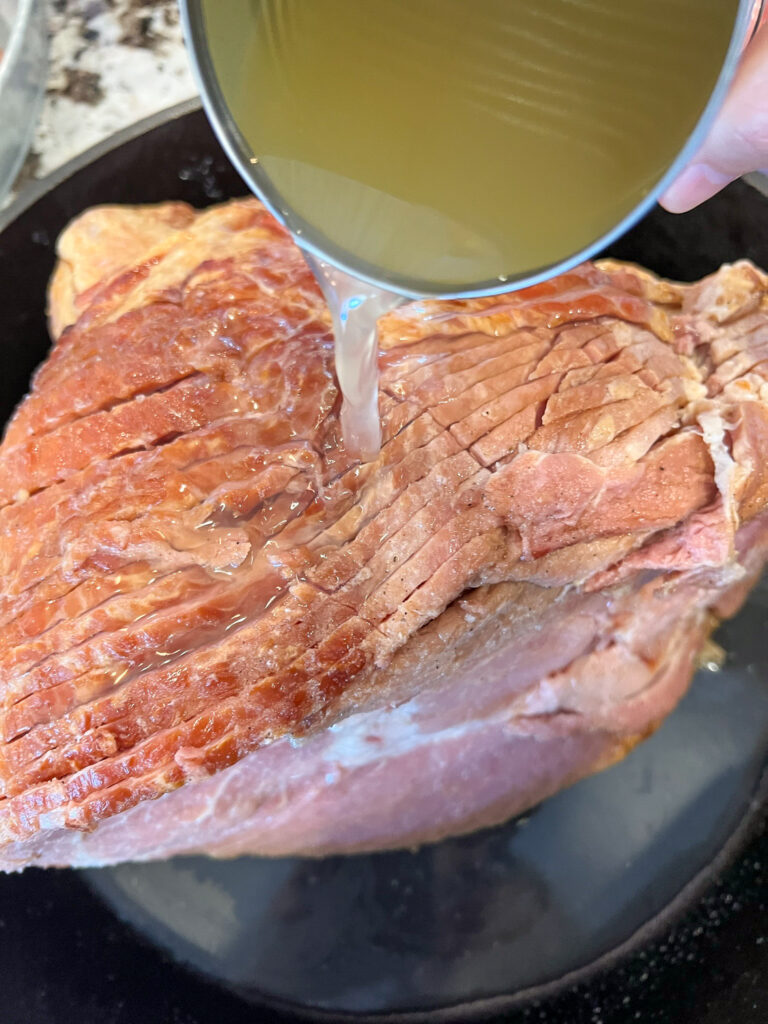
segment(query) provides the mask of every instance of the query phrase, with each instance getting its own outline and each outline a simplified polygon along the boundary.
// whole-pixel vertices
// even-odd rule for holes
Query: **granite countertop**
[[[48,0],[50,41],[49,72],[46,95],[34,141],[15,186],[17,194],[29,181],[42,177],[107,136],[155,112],[196,95],[183,41],[176,0]]]

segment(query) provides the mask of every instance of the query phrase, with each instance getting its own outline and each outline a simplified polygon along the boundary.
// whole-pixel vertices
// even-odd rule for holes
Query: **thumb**
[[[722,108],[701,148],[689,165],[660,198],[660,204],[673,213],[685,212],[714,195],[730,182],[746,173],[768,167],[768,24],[764,24],[746,51]]]

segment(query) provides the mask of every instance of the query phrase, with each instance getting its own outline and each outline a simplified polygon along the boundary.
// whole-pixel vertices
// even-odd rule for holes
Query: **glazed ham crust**
[[[311,274],[288,236],[254,199],[195,212],[183,205],[88,211],[64,233],[50,295],[54,347],[8,427],[0,453],[0,622],[0,865],[99,863],[180,852],[323,852],[414,843],[498,821],[621,755],[658,725],[687,687],[699,648],[720,615],[732,614],[763,565],[768,545],[768,278],[744,261],[691,286],[672,285],[626,264],[587,265],[521,293],[465,301],[412,303],[380,321],[382,449],[376,461],[361,466],[342,445],[329,316]]]

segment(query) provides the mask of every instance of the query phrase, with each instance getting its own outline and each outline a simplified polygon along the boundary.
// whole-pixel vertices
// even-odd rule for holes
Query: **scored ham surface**
[[[328,314],[311,274],[288,236],[254,199],[196,212],[183,205],[89,210],[63,234],[50,295],[54,348],[9,425],[0,452],[0,702],[0,867],[97,864],[186,853],[318,853],[408,845],[498,822],[624,755],[671,711],[687,687],[702,645],[718,619],[735,612],[768,557],[768,277],[745,261],[692,285],[676,286],[626,264],[587,265],[521,293],[464,301],[412,303],[380,320],[382,449],[376,461],[361,466],[343,447]]]

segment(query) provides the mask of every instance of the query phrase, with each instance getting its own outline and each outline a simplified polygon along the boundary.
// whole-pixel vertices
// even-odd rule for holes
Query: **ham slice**
[[[674,285],[626,264],[587,265],[524,292],[466,301],[414,302],[380,320],[380,409],[384,442],[377,460],[361,465],[342,445],[329,318],[318,288],[290,237],[252,198],[197,213],[184,205],[90,210],[64,232],[49,298],[54,347],[6,430],[0,453],[0,867],[101,864],[187,853],[313,854],[409,845],[499,822],[622,756],[657,727],[686,690],[702,645],[720,617],[734,613],[768,557],[768,277],[745,261],[694,285]]]

